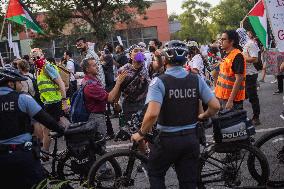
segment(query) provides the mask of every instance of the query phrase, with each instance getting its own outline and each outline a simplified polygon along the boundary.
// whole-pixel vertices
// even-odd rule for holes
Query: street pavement
[[[260,117],[261,125],[256,127],[256,132],[255,138],[256,140],[265,133],[267,132],[284,126],[283,121],[279,116],[281,112],[282,112],[284,108],[283,103],[283,95],[272,95],[275,90],[277,90],[277,83],[273,84],[269,83],[275,78],[272,76],[267,76],[265,83],[260,83],[260,88],[258,92],[259,95],[261,112]],[[113,140],[107,142],[107,150],[112,151],[118,149],[123,149],[128,148],[132,145],[130,141],[124,142],[114,142]],[[178,188],[178,184],[175,172],[171,167],[167,174],[166,178],[166,182],[167,188]],[[143,179],[143,181],[137,183],[134,188],[148,188],[148,183],[147,179]],[[248,112],[249,119],[252,117],[252,111],[250,103],[245,100],[244,107]],[[112,124],[115,131],[117,132],[119,128],[118,123],[118,119],[112,119]],[[212,140],[212,130],[209,129],[206,133],[207,138],[209,141]],[[63,149],[65,145],[64,146],[64,141],[60,141],[60,148]],[[124,161],[119,161],[122,162]]]

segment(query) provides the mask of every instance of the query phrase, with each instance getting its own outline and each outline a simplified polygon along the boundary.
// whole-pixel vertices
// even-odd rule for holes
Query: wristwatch
[[[142,133],[141,129],[140,131],[139,129],[138,133],[141,137],[145,137],[147,135],[143,133]]]

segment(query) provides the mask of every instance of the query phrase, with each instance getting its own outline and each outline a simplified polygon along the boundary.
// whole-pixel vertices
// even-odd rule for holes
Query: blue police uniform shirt
[[[24,94],[20,94],[18,102],[19,109],[23,112],[28,114],[31,118],[35,115],[42,109],[37,103],[30,95]],[[21,144],[32,140],[32,136],[30,133],[26,133],[9,139],[4,140],[0,140],[0,144]],[[1,95],[5,95],[13,91],[11,88],[5,87],[0,87],[0,98],[1,96]]]
[[[52,80],[57,79],[59,76],[59,72],[49,63],[48,62],[45,66],[45,70]]]
[[[157,77],[151,81],[151,82],[149,86],[146,100],[145,104],[147,104],[152,101],[158,102],[158,103],[162,104],[165,94],[165,87],[162,81]],[[202,101],[203,102],[207,104],[214,96],[214,95],[203,79],[199,76],[198,75],[199,83],[199,91],[200,97]],[[156,128],[163,132],[176,132],[181,130],[195,128],[197,123],[193,124],[192,124],[180,126],[165,126],[158,124]],[[168,74],[177,78],[183,78],[187,76],[188,72],[184,70],[182,66],[174,66],[176,67],[167,68],[165,74]]]

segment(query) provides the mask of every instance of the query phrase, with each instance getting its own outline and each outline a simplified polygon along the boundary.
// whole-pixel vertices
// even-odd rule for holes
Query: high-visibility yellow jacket
[[[228,100],[231,94],[236,78],[235,79],[235,74],[232,69],[233,60],[234,60],[237,54],[241,53],[242,52],[238,49],[234,49],[229,53],[227,57],[224,58],[220,65],[220,71],[218,77],[217,83],[215,89],[215,93],[216,97],[224,100]],[[234,100],[235,101],[241,101],[245,99],[245,78],[246,72],[245,74],[246,66],[246,62],[244,62],[244,73],[242,74],[244,78],[242,82],[241,83],[240,88]]]
[[[37,78],[37,83],[40,95],[40,97],[41,101],[45,104],[51,104],[56,103],[62,100],[62,98],[59,86],[49,77],[45,70],[45,65],[41,71]],[[49,63],[45,63],[47,64],[51,64],[57,71],[59,71],[56,65]]]

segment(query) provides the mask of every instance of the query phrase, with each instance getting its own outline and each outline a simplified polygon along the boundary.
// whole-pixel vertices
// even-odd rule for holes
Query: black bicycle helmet
[[[0,71],[0,82],[11,81],[24,81],[28,79],[24,77],[24,76],[20,74],[18,70],[11,68],[1,68]]]
[[[183,41],[176,40],[172,40],[167,43],[166,44],[164,49],[163,50],[164,53],[166,58],[168,59],[170,64],[182,65],[186,63],[187,59],[188,52],[188,48],[185,43],[181,42]]]

